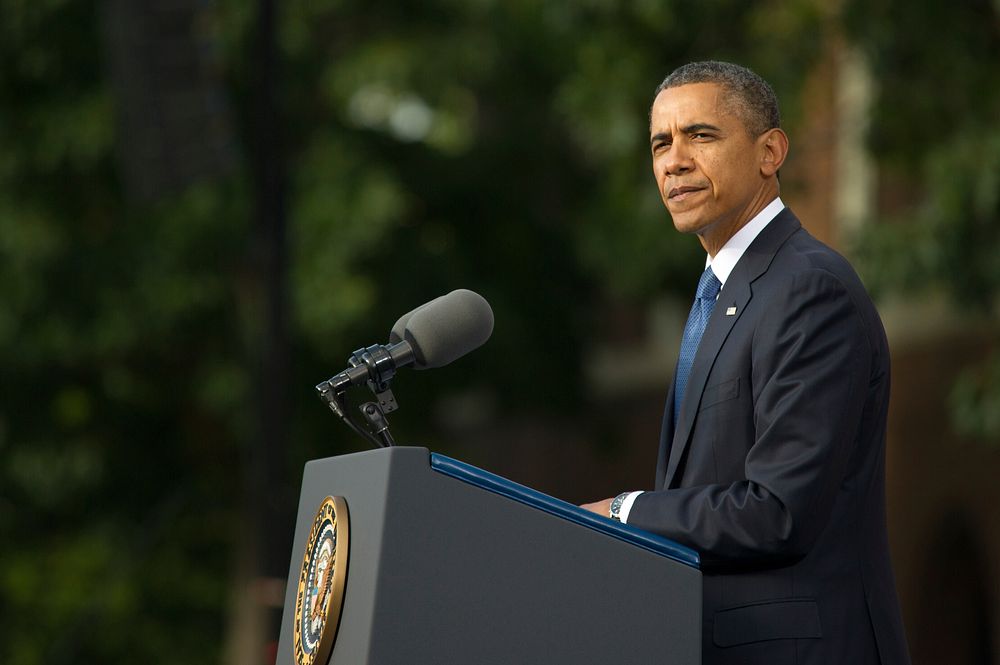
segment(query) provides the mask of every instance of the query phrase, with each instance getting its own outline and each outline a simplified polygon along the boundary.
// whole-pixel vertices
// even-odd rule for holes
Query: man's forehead
[[[693,83],[665,89],[658,94],[652,106],[650,118],[650,129],[652,133],[668,129],[675,125],[700,124],[704,123],[719,124],[727,118],[734,119],[726,101],[726,92],[720,85],[712,83]]]

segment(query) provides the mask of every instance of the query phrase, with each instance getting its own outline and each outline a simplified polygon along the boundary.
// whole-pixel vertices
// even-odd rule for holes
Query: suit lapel
[[[671,442],[675,430],[673,418],[673,405],[675,394],[676,382],[671,380],[662,420],[655,481],[655,490],[666,489],[665,482],[669,451],[672,449]],[[675,366],[674,376],[677,371]]]
[[[792,233],[800,227],[799,221],[786,207],[765,228],[747,249],[726,281],[700,343],[694,360],[670,446],[662,485],[664,489],[670,488],[675,479],[680,462],[691,440],[691,435],[702,396],[709,374],[722,347],[733,328],[742,315],[753,296],[751,283],[766,271],[778,249]],[[665,425],[672,418],[667,416],[664,420]],[[669,437],[670,430],[665,430],[665,437]],[[671,410],[671,401],[666,410]]]

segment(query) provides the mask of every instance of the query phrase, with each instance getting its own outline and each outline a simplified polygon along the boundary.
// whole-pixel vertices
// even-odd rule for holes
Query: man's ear
[[[779,128],[772,128],[758,138],[758,142],[762,149],[760,167],[763,176],[770,177],[777,173],[788,154],[789,142],[787,135]]]

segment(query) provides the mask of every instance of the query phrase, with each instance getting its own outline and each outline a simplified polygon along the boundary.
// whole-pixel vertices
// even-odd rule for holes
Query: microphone
[[[352,366],[316,387],[322,395],[332,389],[337,395],[351,386],[370,382],[377,392],[384,391],[398,368],[412,365],[417,369],[430,369],[444,366],[474,350],[486,342],[492,334],[494,319],[491,307],[483,297],[471,290],[459,289],[426,303],[403,315],[392,328],[388,345],[375,345],[356,351],[348,361]]]
[[[466,289],[458,289],[427,303],[404,316],[403,330],[399,344],[407,343],[412,347],[415,369],[428,369],[442,367],[478,348],[488,340],[492,333],[494,325],[493,311],[487,301],[477,293]]]

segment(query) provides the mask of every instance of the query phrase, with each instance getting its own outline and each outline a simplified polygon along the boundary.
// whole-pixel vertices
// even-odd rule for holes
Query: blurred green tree
[[[502,412],[584,409],[579,359],[609,299],[643,301],[666,291],[688,296],[700,256],[698,246],[672,235],[648,171],[645,122],[653,88],[674,65],[703,56],[737,60],[763,71],[776,85],[793,119],[800,82],[819,53],[825,17],[817,2],[709,2],[696,8],[677,2],[435,0],[426,3],[294,0],[281,9],[279,97],[289,184],[290,278],[293,398],[288,459],[297,467],[307,458],[355,449],[360,442],[319,444],[340,428],[313,398],[311,386],[341,367],[349,350],[384,339],[396,315],[458,286],[483,292],[497,312],[497,327],[490,344],[467,361],[396,387],[404,409],[394,421],[400,440],[426,440],[435,395],[488,383]],[[254,369],[264,322],[253,246],[251,171],[242,156],[231,172],[140,203],[124,195],[117,119],[123,99],[111,85],[96,0],[1,1],[0,34],[0,472],[0,662],[17,665],[69,660],[76,662],[219,663],[236,544],[240,541],[240,472],[254,428]],[[255,12],[250,3],[217,0],[194,26],[216,44],[241,146],[250,146],[255,72],[250,53]]]

